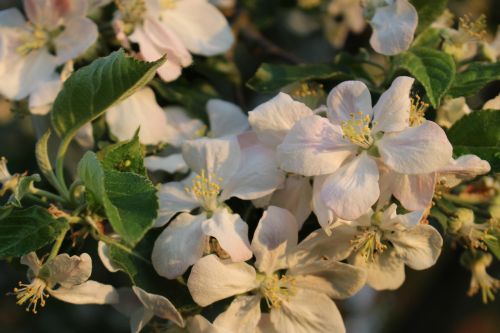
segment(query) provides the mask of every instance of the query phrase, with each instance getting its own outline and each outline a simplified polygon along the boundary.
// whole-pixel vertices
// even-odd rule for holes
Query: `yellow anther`
[[[413,98],[412,96],[411,101],[410,111],[409,122],[411,127],[418,126],[422,124],[424,122],[425,118],[425,113],[429,106],[429,104],[422,101],[419,95],[417,95]]]
[[[31,52],[42,48],[46,46],[50,43],[51,38],[50,33],[42,28],[37,26],[33,26],[31,31],[25,34],[22,44],[16,48],[16,52],[23,56],[27,55]]]
[[[373,143],[373,139],[370,126],[371,119],[369,115],[365,115],[360,111],[356,113],[358,117],[353,113],[350,114],[350,120],[342,122],[341,127],[343,131],[343,136],[353,143],[362,147],[366,149],[370,147]]]
[[[167,9],[173,9],[177,6],[176,5],[177,0],[160,0],[160,4],[162,8]]]
[[[47,287],[46,282],[38,278],[35,278],[30,284],[18,283],[19,288],[14,288],[13,292],[16,296],[17,302],[15,304],[22,305],[28,302],[26,309],[26,311],[30,311],[35,314],[37,313],[37,306],[39,303],[41,307],[44,307],[46,303],[46,300],[50,295],[44,291]]]
[[[366,262],[374,262],[375,256],[382,253],[387,249],[386,245],[382,243],[381,238],[381,232],[374,228],[366,228],[352,240],[351,239],[351,244],[356,251],[364,258]]]
[[[459,18],[459,29],[469,35],[471,39],[478,41],[484,40],[487,34],[486,29],[486,17],[483,13],[474,21],[467,15],[463,15],[465,16]]]
[[[283,301],[288,301],[290,297],[296,294],[295,280],[293,277],[286,275],[280,277],[277,273],[270,276],[266,276],[261,284],[260,291],[264,297],[269,308],[279,308]]]
[[[191,193],[198,199],[200,203],[203,208],[209,211],[214,211],[217,207],[217,197],[221,190],[220,184],[223,180],[223,178],[219,177],[212,173],[210,174],[205,172],[203,169],[200,174],[195,177],[192,181],[192,186],[185,189],[186,191]]]
[[[126,25],[127,34],[133,30],[133,26],[138,23],[142,22],[144,16],[146,12],[146,7],[145,0],[114,0],[115,3],[121,15],[123,21]]]

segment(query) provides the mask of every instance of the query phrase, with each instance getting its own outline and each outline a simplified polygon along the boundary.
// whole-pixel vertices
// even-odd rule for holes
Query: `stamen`
[[[468,15],[464,15],[464,16],[459,18],[459,30],[460,30],[468,34],[471,39],[475,41],[479,41],[484,40],[487,34],[486,29],[486,17],[483,13],[482,15],[478,17],[474,22]]]
[[[296,293],[295,279],[293,277],[286,275],[281,276],[281,278],[278,274],[274,274],[271,276],[266,276],[261,284],[260,291],[264,297],[269,308],[280,308],[283,301],[288,301],[290,297],[295,295]]]
[[[146,12],[146,7],[145,0],[114,0],[115,3],[122,17],[122,19],[125,24],[125,33],[129,34],[133,31],[135,24],[142,22],[144,16]]]
[[[352,240],[350,242],[353,247],[354,251],[357,251],[364,258],[366,262],[373,262],[377,254],[381,254],[387,249],[387,245],[383,244],[381,241],[381,232],[374,228],[363,228],[363,233],[359,234]]]
[[[18,305],[22,305],[27,302],[28,302],[26,309],[26,311],[31,312],[35,314],[37,313],[37,308],[38,302],[42,308],[46,305],[46,300],[49,296],[49,294],[45,292],[47,286],[45,282],[39,278],[35,278],[30,284],[25,284],[21,282],[17,283],[19,288],[14,288],[13,292],[16,296],[17,301],[16,304]]]
[[[160,0],[160,4],[162,8],[167,9],[173,9],[177,6],[176,5],[177,0]]]
[[[419,126],[420,125],[424,122],[425,118],[425,113],[429,106],[429,104],[422,101],[419,95],[417,95],[413,98],[412,96],[411,100],[410,113],[409,122],[411,127]]]
[[[224,180],[221,178],[217,178],[215,174],[206,174],[204,169],[199,176],[198,174],[192,181],[192,188],[187,187],[184,191],[192,193],[198,200],[205,210],[212,211],[217,208],[217,197],[221,190],[221,186],[219,184]]]
[[[373,143],[373,139],[370,126],[371,120],[370,115],[364,115],[360,110],[356,115],[353,113],[350,114],[350,120],[342,122],[341,127],[343,131],[343,137],[349,139],[349,141],[366,149],[370,147]]]
[[[492,259],[492,255],[486,252],[481,258],[473,263],[470,267],[472,276],[469,289],[467,293],[468,296],[472,296],[478,293],[480,288],[483,303],[487,303],[495,300],[495,293],[500,287],[500,280],[494,278],[487,273],[486,268],[491,265]]]
[[[32,30],[24,36],[24,40],[22,44],[16,48],[16,52],[23,56],[27,55],[31,52],[42,48],[49,44],[51,39],[50,33],[42,28],[37,26],[32,26]]]

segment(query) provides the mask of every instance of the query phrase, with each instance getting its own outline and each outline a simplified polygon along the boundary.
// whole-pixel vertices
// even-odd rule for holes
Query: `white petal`
[[[294,215],[297,221],[299,228],[300,229],[305,221],[311,213],[312,189],[309,178],[296,175],[288,175],[284,183],[284,187],[275,191],[272,196],[269,202],[270,205],[277,206],[288,210]]]
[[[48,261],[43,267],[41,274],[44,274],[45,270],[48,273],[47,280],[54,284],[59,284],[63,287],[69,287],[80,284],[88,280],[92,271],[92,261],[90,256],[86,253],[84,253],[79,256],[70,256],[65,253],[63,253]]]
[[[270,314],[272,322],[278,332],[311,333],[309,332],[326,333],[341,333],[345,332],[344,324],[341,316],[335,304],[329,297],[322,293],[300,289],[298,289],[296,294],[291,297],[288,301],[282,303],[281,307],[272,309]]]
[[[255,231],[251,244],[252,250],[256,258],[255,266],[261,272],[271,274],[276,271],[288,267],[285,260],[287,253],[297,245],[298,237],[298,226],[295,217],[287,210],[274,206],[270,206],[263,214]]]
[[[330,297],[336,299],[344,299],[352,296],[360,290],[364,285],[366,281],[366,273],[364,269],[332,260],[317,260],[316,262],[294,267],[288,271],[294,278],[295,284],[297,288],[316,291],[319,293],[325,293]]]
[[[380,192],[378,182],[379,176],[379,172],[375,161],[363,152],[361,155],[348,162],[337,171],[326,179],[320,194],[322,200],[335,214],[341,218],[349,220],[353,220],[366,213],[377,200]]]
[[[147,169],[151,171],[165,171],[172,174],[177,172],[184,173],[188,171],[188,167],[183,158],[181,154],[172,154],[166,157],[160,156],[149,156],[144,159],[144,163]]]
[[[215,255],[209,255],[200,259],[193,267],[187,283],[190,293],[197,304],[204,307],[218,301],[234,295],[245,293],[258,287],[256,279],[256,273],[253,267],[245,263],[225,263]]]
[[[479,175],[486,174],[491,170],[491,166],[487,161],[483,160],[478,157],[474,155],[462,155],[457,159],[452,161],[446,166],[439,170],[439,175],[440,180],[444,180],[447,187],[453,187],[459,184],[461,181],[471,179]]]
[[[284,174],[278,167],[274,151],[265,146],[260,144],[241,149],[241,155],[240,164],[236,172],[227,181],[220,196],[220,200],[225,200],[231,197],[236,197],[246,200],[251,200],[265,196],[276,190],[283,182],[285,178]]]
[[[259,322],[261,313],[260,308],[260,296],[237,296],[227,309],[215,319],[214,326],[218,329],[223,329],[228,331],[226,332],[254,333]]]
[[[187,213],[182,213],[169,224],[163,231],[155,242],[152,254],[152,263],[158,274],[169,279],[173,279],[181,275],[202,256],[205,245],[206,236],[203,234],[201,226],[206,217],[204,214],[194,216]]]
[[[75,134],[75,139],[81,147],[89,149],[93,148],[95,143],[94,141],[92,124],[90,122],[85,124],[80,128],[78,129],[76,135]]]
[[[24,26],[26,22],[22,13],[16,8],[11,8],[0,11],[0,27],[19,27]]]
[[[279,333],[274,326],[274,325],[271,321],[270,314],[268,313],[262,313],[261,315],[261,319],[258,325],[256,333]]]
[[[419,270],[427,269],[435,264],[440,254],[443,243],[443,239],[437,230],[433,227],[429,225],[418,225],[406,231],[396,232],[387,236],[394,246],[398,254],[408,266],[414,269]]]
[[[497,95],[497,96],[491,99],[486,102],[485,103],[482,108],[483,110],[490,109],[500,110],[500,95]],[[499,35],[497,31],[497,39],[500,43],[500,37],[499,39],[500,33]]]
[[[37,252],[31,252],[22,256],[20,259],[20,263],[29,267],[29,268],[32,272],[34,276],[37,276],[41,267],[42,267],[42,263],[39,259],[36,253]]]
[[[142,289],[136,286],[132,286],[133,291],[142,303],[146,309],[154,313],[154,315],[160,318],[170,320],[174,322],[177,326],[184,327],[184,322],[182,316],[175,307],[168,299],[163,296],[149,293],[146,292]]]
[[[322,175],[324,176],[315,176],[313,184],[313,188],[312,207],[320,225],[324,229],[327,234],[330,234],[330,226],[336,219],[335,213],[322,201],[320,193],[324,183],[328,176]]]
[[[202,138],[195,140],[188,140],[183,144],[182,149],[184,159],[191,170],[200,175],[203,171],[207,175],[215,176],[216,179],[223,178],[222,183],[225,184],[228,180],[236,171],[240,163],[240,157],[241,153],[237,139],[234,137],[228,137],[224,139],[219,138],[217,139]]]
[[[34,92],[30,95],[29,100],[29,106],[31,114],[44,115],[50,112],[52,105],[60,90],[61,90],[62,84],[61,80],[57,77],[55,77],[51,80],[40,84]]]
[[[400,173],[412,174],[427,173],[434,172],[443,167],[448,163],[452,156],[452,147],[444,131],[436,124],[430,121],[426,121],[418,127],[411,127],[397,133],[392,133],[384,135],[377,144],[382,160],[392,169]]]
[[[374,125],[372,129],[372,133],[383,132],[394,132],[403,130],[409,126],[409,119],[411,103],[410,96],[411,88],[414,82],[413,78],[404,76],[400,76],[395,79],[388,90],[384,92],[373,109],[374,111]]]
[[[411,175],[402,174],[392,171],[383,175],[380,180],[381,184],[390,182],[391,190],[392,194],[396,197],[405,208],[409,210],[417,210],[426,209],[430,204],[434,194],[436,179],[436,173]]]
[[[198,119],[191,118],[187,115],[187,111],[183,108],[178,106],[169,106],[164,108],[167,118],[167,122],[174,125],[177,131],[178,137],[176,140],[172,140],[171,144],[176,147],[181,146],[184,140],[188,140],[197,138],[204,135],[206,129],[206,125]]]
[[[210,129],[212,137],[220,137],[228,135],[234,135],[242,133],[249,129],[248,119],[241,109],[241,108],[234,104],[220,99],[210,99],[207,104],[207,111],[210,123]]]
[[[89,19],[84,17],[74,17],[65,24],[63,32],[54,40],[55,50],[56,48],[57,62],[62,63],[71,60],[81,55],[97,41],[98,33],[97,25]]]
[[[405,280],[404,264],[403,260],[399,257],[394,249],[387,249],[382,253],[374,257],[374,261],[366,261],[364,257],[357,255],[354,256],[353,264],[366,269],[367,273],[367,284],[376,290],[393,290],[399,288]]]
[[[211,218],[202,222],[202,230],[205,235],[216,238],[221,248],[229,254],[233,262],[246,261],[252,257],[252,253],[250,249],[250,245],[248,239],[248,225],[241,218],[238,214],[232,214],[225,208],[216,211]]]
[[[187,318],[186,325],[188,332],[193,333],[203,333],[210,332],[210,330],[214,330],[216,331],[212,333],[224,333],[222,332],[217,332],[215,327],[204,317],[198,314],[194,316]]]
[[[130,323],[131,333],[139,333],[151,320],[154,316],[154,314],[152,311],[148,310],[143,307],[141,307],[131,314],[130,319]]]
[[[284,139],[283,143],[278,146],[278,158],[281,168],[286,171],[308,176],[320,175],[334,172],[348,156],[352,155],[357,148],[342,138],[342,131],[340,127],[332,124],[326,119],[315,115],[300,119]]]
[[[187,179],[181,182],[175,182],[167,183],[161,186],[158,193],[159,199],[159,208],[158,217],[155,223],[155,227],[160,227],[168,223],[173,216],[179,212],[188,212],[197,207],[199,207],[199,202],[193,195],[191,192],[186,191],[186,188],[192,186],[191,181],[192,177],[188,177]]]
[[[274,147],[281,143],[284,139],[286,135],[297,121],[302,118],[313,115],[312,110],[304,104],[294,100],[288,95],[284,93],[280,93],[275,97],[260,105],[252,111],[249,112],[249,121],[252,128],[257,134],[260,140],[265,144],[269,146]]]
[[[351,120],[351,114],[358,116],[358,112],[361,112],[363,116],[367,115],[372,119],[373,112],[370,92],[365,84],[360,81],[346,81],[341,83],[331,90],[327,98],[327,102],[328,110],[327,114],[330,121],[335,124],[340,125],[345,121]]]
[[[119,303],[113,303],[112,306],[113,308],[125,316],[129,317],[133,315],[136,311],[140,309],[144,309],[143,305],[130,287],[121,287],[116,290],[118,294],[119,298]]]
[[[395,0],[392,4],[383,7],[377,8],[371,22],[373,28],[373,32],[370,40],[370,44],[376,52],[386,55],[394,55],[403,52],[409,48],[413,39],[416,28],[418,24],[418,17],[416,9],[406,0]]]
[[[116,266],[115,266],[110,257],[110,250],[109,246],[105,243],[99,240],[98,245],[98,254],[101,261],[103,265],[108,271],[112,272],[116,272],[120,270],[120,268]]]
[[[210,56],[222,53],[228,50],[231,46],[234,40],[232,33],[227,21],[220,11],[215,7],[206,1],[194,0],[184,0],[175,3],[175,8],[161,11],[162,23],[170,28],[177,34],[184,44],[192,53]]]
[[[75,304],[108,304],[117,303],[119,300],[118,294],[113,286],[96,282],[91,280],[82,284],[68,288],[61,287],[56,290],[50,291],[50,295],[62,301]]]
[[[156,144],[166,141],[166,133],[172,129],[167,123],[165,113],[157,103],[152,89],[147,87],[141,89],[125,100],[107,110],[106,115],[106,120],[109,126],[111,133],[121,141],[131,139],[138,128],[140,128],[139,137],[142,144]]]

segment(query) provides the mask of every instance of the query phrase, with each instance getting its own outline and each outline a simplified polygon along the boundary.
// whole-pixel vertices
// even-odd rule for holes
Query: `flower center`
[[[162,8],[167,9],[175,9],[177,0],[160,0],[160,4]]]
[[[283,301],[287,301],[292,296],[296,295],[295,280],[293,277],[286,275],[281,276],[281,277],[277,274],[273,274],[273,275],[265,277],[261,284],[260,289],[261,294],[263,295],[269,308],[279,308]]]
[[[41,27],[37,26],[33,26],[28,33],[26,33],[20,46],[17,47],[16,52],[23,56],[27,55],[31,52],[42,48],[49,44],[51,40],[51,33]]]
[[[196,197],[200,204],[205,210],[210,211],[214,211],[217,207],[217,197],[221,190],[220,182],[224,180],[221,178],[217,178],[215,174],[211,173],[211,174],[205,172],[203,169],[200,174],[195,177],[192,181],[192,186],[185,189],[188,192],[192,193]]]
[[[35,314],[37,313],[37,306],[39,302],[41,307],[44,307],[46,300],[49,296],[49,294],[45,292],[47,285],[44,281],[36,277],[30,284],[26,284],[19,282],[19,288],[14,288],[13,291],[16,296],[17,300],[16,304],[22,305],[28,302],[26,309],[26,311],[30,311]]]
[[[122,19],[125,24],[125,32],[128,34],[133,32],[134,26],[142,21],[144,16],[146,12],[146,7],[145,0],[114,0],[115,3],[122,17]]]
[[[357,235],[354,239],[350,241],[353,247],[354,251],[357,251],[364,258],[366,262],[373,262],[377,254],[382,254],[386,248],[387,250],[387,245],[383,244],[381,240],[382,236],[382,232],[376,227],[360,227],[361,233]]]
[[[411,127],[419,126],[420,125],[424,122],[425,118],[425,113],[427,109],[429,106],[429,104],[422,101],[419,95],[416,95],[414,99],[412,96],[411,100],[410,113],[409,122]]]
[[[353,113],[350,114],[350,120],[342,122],[341,126],[343,133],[344,138],[346,138],[351,142],[365,149],[369,148],[373,143],[373,139],[370,127],[371,119],[369,115],[364,115],[360,110],[356,115]]]
[[[484,40],[487,34],[486,29],[486,17],[484,14],[480,16],[474,21],[467,15],[463,15],[465,16],[459,18],[459,31],[463,32],[463,36],[464,40],[463,42],[471,42]]]

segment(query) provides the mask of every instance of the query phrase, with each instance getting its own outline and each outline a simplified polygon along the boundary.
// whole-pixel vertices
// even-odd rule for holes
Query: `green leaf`
[[[341,80],[349,78],[347,74],[339,70],[338,66],[331,64],[318,64],[296,65],[273,64],[263,63],[258,69],[254,76],[248,81],[246,85],[253,90],[261,92],[273,92],[289,84],[301,81],[328,79],[336,79]]]
[[[417,34],[423,31],[435,21],[444,11],[446,9],[448,0],[435,0],[431,1],[427,0],[410,0],[410,3],[416,8],[418,15],[418,21]]]
[[[103,204],[103,199],[105,195],[104,184],[104,171],[95,153],[88,151],[83,157],[80,161],[78,167],[78,174],[81,180],[84,184],[87,192],[91,193],[93,197],[98,203]]]
[[[475,94],[486,85],[489,83],[500,79],[500,62],[492,63],[477,63],[477,62],[469,65],[463,72],[457,73],[455,80],[448,93],[452,97],[470,96]]]
[[[455,75],[455,64],[451,56],[443,52],[423,47],[417,47],[409,50],[399,55],[394,58],[394,67],[397,69],[403,69],[407,71],[413,76],[422,84],[433,107],[438,107],[441,99],[445,94],[451,85]]]
[[[484,240],[490,251],[499,261],[500,259],[500,234],[498,234],[493,237],[490,236],[485,238]]]
[[[21,201],[27,194],[31,193],[31,187],[34,182],[41,182],[41,177],[37,174],[32,174],[34,175],[21,176],[17,185],[9,199],[8,203],[13,205],[15,207],[21,208],[22,206]]]
[[[434,48],[432,49],[438,48],[443,39],[442,36],[442,31],[441,29],[429,27],[416,37],[412,45],[412,47],[423,47]]]
[[[0,220],[0,259],[4,259],[8,257],[17,257],[39,249],[55,240],[56,237],[66,228],[68,228],[68,223],[63,219],[56,219],[42,207],[34,206],[23,210],[14,210],[6,217]]]
[[[38,166],[42,174],[46,177],[53,172],[52,164],[51,164],[48,152],[48,141],[50,137],[51,132],[49,128],[41,137],[36,144],[36,158]]]
[[[140,61],[125,55],[124,51],[120,50],[112,53],[108,56],[96,60],[89,65],[81,68],[69,77],[56,99],[51,113],[53,126],[61,137],[72,136],[80,127],[101,115],[106,109],[128,97],[151,80],[155,74],[156,70],[165,62],[165,57],[151,63]]]
[[[113,170],[131,172],[145,176],[148,174],[144,165],[144,157],[145,153],[143,148],[139,141],[138,133],[137,131],[131,140],[117,143],[106,147],[97,153],[97,157],[100,159],[102,166],[105,170]]]
[[[454,156],[460,156],[466,154],[474,154],[488,161],[492,168],[493,172],[500,172],[500,111],[496,110],[482,110],[470,113],[462,118],[452,126],[448,132],[448,137],[454,148]]]

